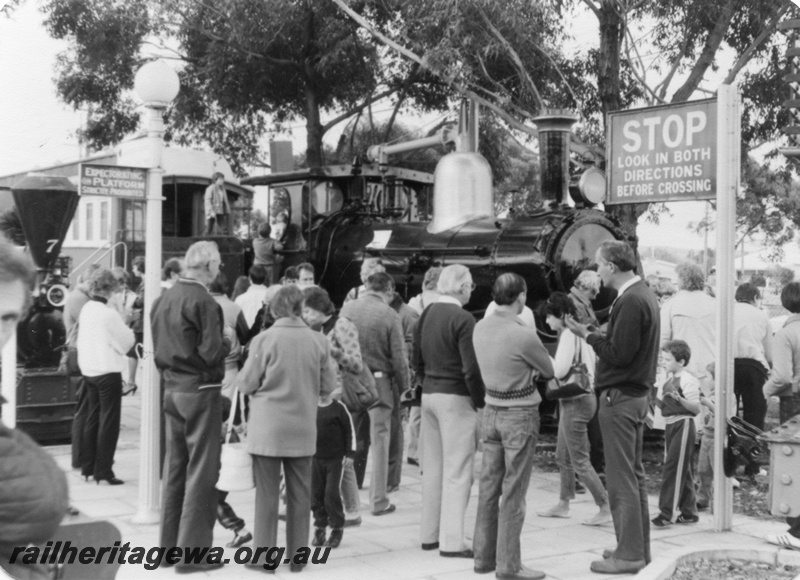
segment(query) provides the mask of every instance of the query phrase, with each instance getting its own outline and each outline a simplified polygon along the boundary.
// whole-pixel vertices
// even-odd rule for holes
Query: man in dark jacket
[[[30,544],[43,544],[53,536],[67,510],[68,504],[68,490],[65,476],[54,460],[29,437],[20,431],[10,429],[0,422],[0,567],[13,577],[37,580],[51,577],[43,564],[22,564],[19,549]],[[33,265],[25,254],[0,237],[0,350],[13,336],[17,323],[25,317],[36,275]]]
[[[660,332],[659,300],[635,272],[635,252],[626,242],[606,241],[597,249],[595,260],[604,285],[617,290],[618,294],[612,306],[606,335],[591,327],[567,317],[567,326],[574,333],[586,339],[598,355],[595,380],[600,396],[599,420],[603,436],[609,501],[618,543],[616,549],[607,552],[604,559],[592,563],[591,571],[611,574],[636,573],[650,561],[649,520],[648,499],[642,457],[643,434],[648,405],[647,395],[655,380]]]
[[[164,292],[154,303],[151,318],[156,365],[162,374],[165,389],[164,404],[167,449],[163,482],[160,546],[168,548],[175,546],[197,548],[212,547],[217,500],[216,484],[220,467],[221,397],[220,389],[224,373],[224,360],[230,350],[230,338],[224,336],[223,312],[206,287],[216,278],[220,265],[220,255],[215,243],[204,241],[193,244],[186,253],[184,274],[173,287]],[[178,571],[185,572],[220,567],[222,563],[200,564],[177,564]]]

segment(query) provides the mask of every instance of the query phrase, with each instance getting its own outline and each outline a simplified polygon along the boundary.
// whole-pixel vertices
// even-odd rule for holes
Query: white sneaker
[[[796,550],[800,550],[800,539],[797,538],[788,533],[782,534],[768,535],[764,538],[768,543],[779,546],[783,548]]]
[[[734,477],[730,478],[732,485],[734,489],[739,489],[741,486],[741,482],[740,484],[739,480]]]

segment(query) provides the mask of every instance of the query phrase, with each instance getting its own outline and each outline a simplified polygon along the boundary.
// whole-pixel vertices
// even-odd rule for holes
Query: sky
[[[37,0],[25,0],[8,18],[0,17],[0,176],[16,172],[78,159],[81,152],[75,134],[82,121],[82,114],[59,101],[53,80],[56,55],[66,48],[66,43],[50,38],[42,23],[43,17]],[[682,202],[668,204],[673,216],[662,218],[657,226],[640,220],[638,235],[643,246],[655,245],[698,250],[703,248],[703,237],[688,230],[689,223],[699,221],[705,210],[704,202]],[[575,38],[574,47],[582,49],[597,44],[596,20],[590,15],[579,15],[572,22],[570,31]],[[301,145],[304,140],[304,131],[298,127],[291,137]]]

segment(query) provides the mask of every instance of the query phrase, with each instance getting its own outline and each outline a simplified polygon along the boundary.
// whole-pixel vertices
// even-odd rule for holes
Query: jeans
[[[596,504],[603,507],[608,501],[607,494],[598,475],[591,464],[589,454],[589,441],[587,435],[587,424],[595,414],[597,404],[597,400],[594,394],[589,394],[561,400],[556,452],[556,461],[560,470],[560,500],[571,500],[575,498],[575,473],[580,478],[592,495]]]
[[[474,538],[474,560],[476,568],[496,568],[497,574],[512,574],[521,570],[520,537],[526,510],[526,494],[529,484],[540,421],[538,407],[523,407],[505,408],[488,405],[483,409],[482,430],[483,453],[477,516]]]

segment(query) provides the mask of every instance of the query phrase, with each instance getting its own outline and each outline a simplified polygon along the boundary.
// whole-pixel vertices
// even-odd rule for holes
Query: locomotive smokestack
[[[570,179],[569,170],[569,160],[571,128],[578,119],[571,111],[560,109],[546,109],[543,115],[532,119],[538,126],[539,140],[539,149],[542,197],[545,202],[549,202],[554,205],[563,204],[568,204],[569,194],[568,188]]]
[[[12,192],[30,253],[39,270],[45,270],[51,267],[57,258],[78,204],[79,199],[76,187],[65,177],[36,174],[30,174],[12,187]]]

